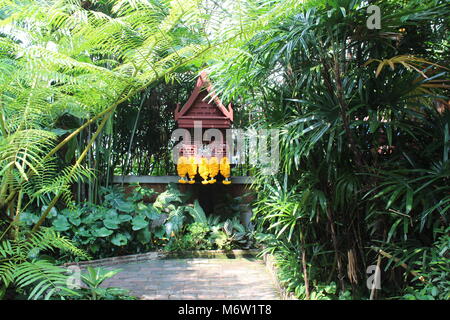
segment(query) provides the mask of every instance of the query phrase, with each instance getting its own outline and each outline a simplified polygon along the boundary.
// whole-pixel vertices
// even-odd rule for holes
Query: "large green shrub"
[[[101,258],[132,253],[146,252],[157,244],[161,243],[170,235],[169,224],[171,229],[178,228],[180,223],[178,214],[183,211],[182,202],[179,191],[171,187],[168,191],[161,194],[157,197],[155,204],[148,204],[143,201],[144,197],[150,197],[155,194],[152,190],[136,186],[132,193],[127,196],[121,187],[116,186],[111,188],[103,188],[102,192],[104,200],[102,205],[87,203],[72,206],[59,211],[53,208],[47,218],[46,223],[69,238],[78,246],[85,249],[89,254],[96,258]],[[21,215],[22,221],[31,226],[38,218],[39,214],[26,212]]]
[[[140,253],[163,248],[167,246],[167,250],[226,249],[249,247],[253,245],[251,230],[246,229],[239,221],[237,217],[221,222],[219,216],[213,215],[207,216],[197,200],[192,204],[187,204],[190,194],[181,193],[175,184],[169,184],[167,190],[158,195],[151,189],[135,185],[132,192],[125,194],[123,187],[102,188],[103,200],[101,205],[86,203],[59,210],[53,208],[47,218],[46,224],[70,239],[79,247],[85,249],[93,258],[101,258],[122,255]],[[39,213],[24,212],[21,216],[21,220],[24,224],[32,226],[39,217]],[[143,202],[154,196],[157,196],[153,203]],[[69,260],[76,257],[65,255],[62,259]]]

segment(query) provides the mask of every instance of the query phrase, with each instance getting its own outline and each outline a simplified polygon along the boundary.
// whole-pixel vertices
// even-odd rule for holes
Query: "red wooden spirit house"
[[[223,184],[230,184],[230,160],[228,156],[230,149],[225,137],[227,137],[226,130],[230,128],[233,121],[233,111],[231,103],[226,108],[215,92],[207,76],[206,72],[202,72],[191,95],[182,108],[178,105],[175,111],[175,118],[179,128],[189,129],[191,141],[183,141],[180,147],[180,156],[177,165],[177,170],[180,177],[179,183],[194,183],[197,172],[203,179],[202,184],[211,184],[216,182],[215,177],[220,174],[224,177]],[[203,141],[204,136],[208,140],[209,136],[213,136],[210,141]],[[201,136],[197,138],[197,134],[201,132]],[[189,180],[185,179],[187,174]]]

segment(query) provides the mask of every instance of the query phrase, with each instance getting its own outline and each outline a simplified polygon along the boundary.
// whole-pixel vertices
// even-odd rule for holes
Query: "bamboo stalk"
[[[376,250],[379,254],[389,259],[391,259],[398,263],[400,263],[400,265],[414,276],[418,278],[420,281],[425,282],[426,282],[425,278],[416,272],[410,269],[408,265],[402,262],[401,261],[400,259],[395,257],[379,248],[375,248],[373,247],[372,249]]]
[[[327,212],[327,216],[330,227],[332,238],[333,248],[334,248],[337,265],[338,273],[338,277],[342,293],[343,292],[345,292],[345,285],[343,271],[342,262],[339,253],[338,243],[336,233],[335,226],[332,215],[331,211],[329,208],[325,211]]]
[[[309,278],[308,276],[307,267],[306,252],[304,247],[303,245],[302,252],[302,259],[303,273],[304,277],[305,289],[306,299],[309,300],[310,298]]]
[[[82,187],[81,182],[78,182],[77,185],[77,192],[78,202],[81,202],[82,196]],[[82,145],[83,137],[83,132],[81,132],[79,138],[78,136],[79,142],[77,146],[77,154],[81,148],[79,147]]]
[[[110,186],[109,185],[111,170],[111,161],[113,161],[111,158],[111,151],[113,147],[113,141],[114,143],[113,137],[113,133],[114,127],[112,127],[112,131],[110,135],[108,135],[107,139],[108,143],[107,154],[107,167],[106,186]],[[113,125],[113,122],[112,121],[111,126]],[[111,119],[108,121],[111,121],[112,117]]]
[[[89,168],[92,168],[92,148],[89,148],[88,152],[87,153],[87,163]],[[92,183],[87,184],[88,190],[87,196],[88,202],[92,203]],[[88,140],[91,140],[91,125],[89,125],[88,128]]]
[[[130,139],[128,148],[127,157],[126,163],[125,166],[129,166],[130,158],[131,157],[130,155],[133,141],[140,115],[141,111],[143,105],[147,94],[147,90],[146,90],[143,95],[139,106],[138,111],[133,128]],[[123,188],[124,181],[122,178],[122,186]],[[132,171],[132,167],[131,165],[131,169]],[[124,174],[123,177],[125,176]]]

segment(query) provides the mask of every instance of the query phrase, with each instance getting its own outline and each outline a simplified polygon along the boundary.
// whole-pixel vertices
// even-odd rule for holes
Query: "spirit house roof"
[[[194,121],[202,121],[202,128],[230,128],[233,118],[233,112],[231,102],[226,108],[220,99],[216,94],[207,76],[206,72],[202,72],[191,95],[180,111],[179,104],[175,112],[175,118],[180,128],[194,128]]]

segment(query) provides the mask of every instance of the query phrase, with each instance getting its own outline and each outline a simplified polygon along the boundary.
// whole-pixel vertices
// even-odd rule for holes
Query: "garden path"
[[[127,262],[122,262],[111,265],[101,265],[108,269],[120,269],[124,270],[104,282],[104,286],[114,286],[130,290],[131,294],[144,300],[161,299],[170,299],[183,300],[187,299],[236,300],[246,299],[253,300],[275,300],[280,298],[273,280],[263,261],[258,259],[241,257],[232,259],[220,258],[150,259],[141,261]]]

